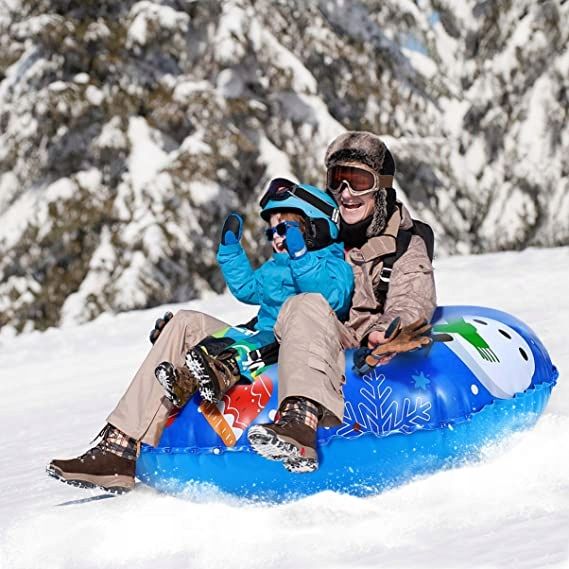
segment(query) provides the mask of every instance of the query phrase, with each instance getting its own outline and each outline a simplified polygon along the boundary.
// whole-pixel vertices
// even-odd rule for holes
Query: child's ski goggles
[[[283,238],[286,234],[287,230],[291,227],[295,227],[300,228],[300,223],[293,221],[282,221],[284,222],[279,222],[276,226],[268,228],[264,231],[269,242],[273,241],[275,233]]]
[[[387,176],[377,175],[371,171],[360,167],[339,165],[328,168],[327,173],[327,187],[332,194],[338,194],[343,188],[344,183],[352,195],[363,195],[374,192],[382,188],[391,186],[392,180],[392,176]]]
[[[339,210],[331,205],[295,183],[287,179],[281,178],[275,178],[270,183],[265,193],[260,200],[260,207],[263,208],[271,201],[283,201],[293,196],[311,205],[321,211],[335,223],[338,223],[339,217]]]

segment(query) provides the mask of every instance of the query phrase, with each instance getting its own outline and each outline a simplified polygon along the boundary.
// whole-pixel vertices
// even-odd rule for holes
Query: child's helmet
[[[301,214],[306,219],[308,228],[305,237],[308,250],[321,249],[338,240],[339,230],[339,210],[337,204],[331,196],[317,187],[305,184],[297,184],[283,178],[278,178],[271,181],[260,203],[262,209],[261,216],[265,221],[269,221],[271,214],[280,211],[293,211]]]

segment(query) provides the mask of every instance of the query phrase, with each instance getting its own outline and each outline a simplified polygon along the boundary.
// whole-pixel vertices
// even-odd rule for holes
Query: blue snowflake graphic
[[[412,378],[414,382],[414,387],[416,388],[423,389],[427,389],[427,387],[431,382],[429,378],[422,371],[418,374],[414,375],[412,375]]]

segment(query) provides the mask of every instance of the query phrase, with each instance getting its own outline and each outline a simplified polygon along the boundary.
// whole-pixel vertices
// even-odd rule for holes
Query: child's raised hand
[[[298,259],[304,256],[307,252],[306,244],[298,223],[292,222],[288,222],[284,244],[290,257],[293,259]]]
[[[242,239],[244,219],[238,212],[233,212],[228,215],[225,221],[222,229],[221,242],[224,245],[236,244]]]

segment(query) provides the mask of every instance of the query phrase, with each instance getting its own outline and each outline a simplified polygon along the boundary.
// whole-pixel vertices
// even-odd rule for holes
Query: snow
[[[43,469],[52,457],[73,456],[85,450],[120,396],[148,348],[147,333],[156,318],[167,309],[189,308],[208,312],[230,322],[246,321],[255,311],[224,294],[187,304],[101,317],[87,324],[16,336],[0,335],[1,402],[0,426],[2,454],[0,509],[0,567],[10,569],[115,568],[119,567],[154,568],[324,568],[329,569],[374,567],[438,569],[494,568],[539,569],[569,567],[569,381],[569,344],[565,338],[569,311],[569,247],[547,250],[528,249],[522,252],[448,258],[435,262],[440,304],[483,304],[515,314],[531,326],[548,348],[561,377],[546,411],[534,429],[487,448],[481,461],[425,477],[375,497],[364,499],[327,492],[280,506],[248,504],[216,494],[213,490],[195,489],[184,498],[161,495],[142,486],[129,495],[111,499],[97,498],[101,492],[75,489],[48,478]]]
[[[89,85],[86,90],[85,95],[87,99],[92,105],[96,106],[100,106],[104,100],[104,95],[102,91],[98,88],[93,85]]]
[[[91,169],[83,171],[78,172],[75,176],[78,183],[81,187],[94,194],[100,188],[102,181],[102,173],[95,168],[91,168]]]
[[[318,96],[303,95],[299,95],[299,99],[310,109],[312,124],[305,124],[302,128],[306,130],[306,135],[308,139],[313,138],[312,142],[316,155],[322,158],[322,164],[325,155],[325,151],[329,143],[335,138],[347,130],[330,114],[329,110],[323,101]],[[316,136],[312,135],[314,129],[317,124],[317,129]]]
[[[527,117],[525,121],[520,121],[520,131],[518,139],[518,143],[520,150],[520,155],[523,159],[525,170],[528,175],[543,163],[543,159],[546,154],[547,146],[546,142],[547,138],[544,132],[547,128],[547,115],[549,94],[552,90],[553,86],[548,76],[541,76],[533,87],[529,100],[527,109]]]
[[[130,117],[129,122],[128,135],[131,145],[131,153],[129,159],[129,169],[132,179],[133,188],[137,194],[144,188],[145,184],[151,180],[165,164],[167,159],[167,155],[156,143],[153,139],[153,132],[144,118],[140,117]]]
[[[291,74],[291,85],[293,90],[300,94],[314,94],[318,92],[317,82],[314,76],[294,54],[280,43],[275,36],[267,30],[263,28],[258,34],[252,33],[252,38],[256,49],[268,56],[275,67],[284,70],[289,70]]]
[[[424,75],[428,79],[433,79],[436,75],[438,71],[436,63],[428,56],[415,49],[407,48],[403,48],[402,51],[407,58],[411,61],[412,66]]]
[[[82,84],[88,84],[90,80],[90,78],[89,74],[85,72],[81,72],[74,76],[73,80],[75,83]]]
[[[95,141],[95,145],[100,148],[115,148],[119,149],[128,146],[127,138],[120,127],[120,117],[114,117],[104,125],[99,136]]]
[[[173,98],[176,102],[187,103],[188,101],[195,93],[211,91],[212,89],[211,84],[206,81],[194,81],[185,79],[178,81],[174,89]]]
[[[290,163],[288,156],[274,145],[266,136],[262,136],[259,141],[259,146],[260,160],[266,167],[266,173],[268,178],[283,177],[294,181],[298,181],[293,173],[293,169]]]
[[[218,197],[220,192],[220,188],[218,184],[214,182],[204,181],[199,182],[197,181],[191,181],[188,185],[193,205],[200,206]]]
[[[85,307],[87,300],[91,294],[95,295],[100,290],[104,289],[108,279],[108,275],[112,273],[116,260],[117,255],[112,245],[110,231],[108,227],[103,227],[100,242],[91,259],[89,265],[89,271],[86,277],[82,282],[79,290],[67,297],[62,307],[61,320],[61,326],[76,324],[78,322],[82,322],[88,319],[85,313]]]
[[[156,33],[156,28],[162,28],[171,32],[179,28],[184,30],[188,26],[190,19],[188,14],[174,9],[168,6],[160,5],[147,0],[143,0],[135,4],[130,11],[130,17],[132,21],[128,30],[127,45],[131,46],[135,44],[144,45],[148,42],[148,37],[149,33]]]
[[[13,198],[17,195],[19,189],[17,177],[11,172],[7,172],[0,175],[0,211],[5,211],[11,202]]]
[[[468,102],[463,100],[459,101],[453,99],[449,100],[445,98],[442,102],[445,110],[444,117],[444,122],[445,128],[453,137],[458,138],[462,129],[462,122],[465,114],[468,110]]]
[[[532,40],[531,18],[527,16],[518,21],[511,38],[508,43],[507,48],[499,55],[496,58],[493,66],[496,73],[500,73],[505,77],[509,77],[512,71],[516,69],[519,64],[516,57],[516,51]]]
[[[523,238],[526,225],[535,223],[538,215],[534,203],[529,196],[516,187],[512,187],[508,185],[504,187],[504,191],[498,194],[492,203],[480,228],[480,235],[483,237],[490,237],[499,227],[498,242],[506,243]]]
[[[231,1],[223,2],[222,14],[219,21],[213,42],[215,46],[215,56],[217,61],[229,64],[236,61],[245,56],[245,49],[241,42],[245,34],[245,30],[249,16],[244,9],[239,6],[239,2]]]
[[[19,196],[2,214],[2,223],[0,226],[0,240],[5,247],[9,247],[18,242],[19,239],[30,223],[30,217],[32,220],[37,213],[37,206],[38,200],[37,196],[33,191]]]
[[[474,176],[483,171],[484,167],[488,162],[485,150],[484,141],[481,139],[476,139],[468,149],[464,158],[464,164]]]
[[[149,274],[148,265],[145,254],[141,251],[135,251],[130,255],[129,264],[117,280],[115,286],[117,294],[117,302],[123,309],[127,309],[142,305],[146,302],[146,298],[145,291],[140,288],[140,279],[145,277],[151,281],[151,274]]]
[[[244,80],[239,72],[233,69],[223,69],[218,75],[216,81],[216,87],[220,95],[228,99],[237,98],[242,97],[245,86]]]

